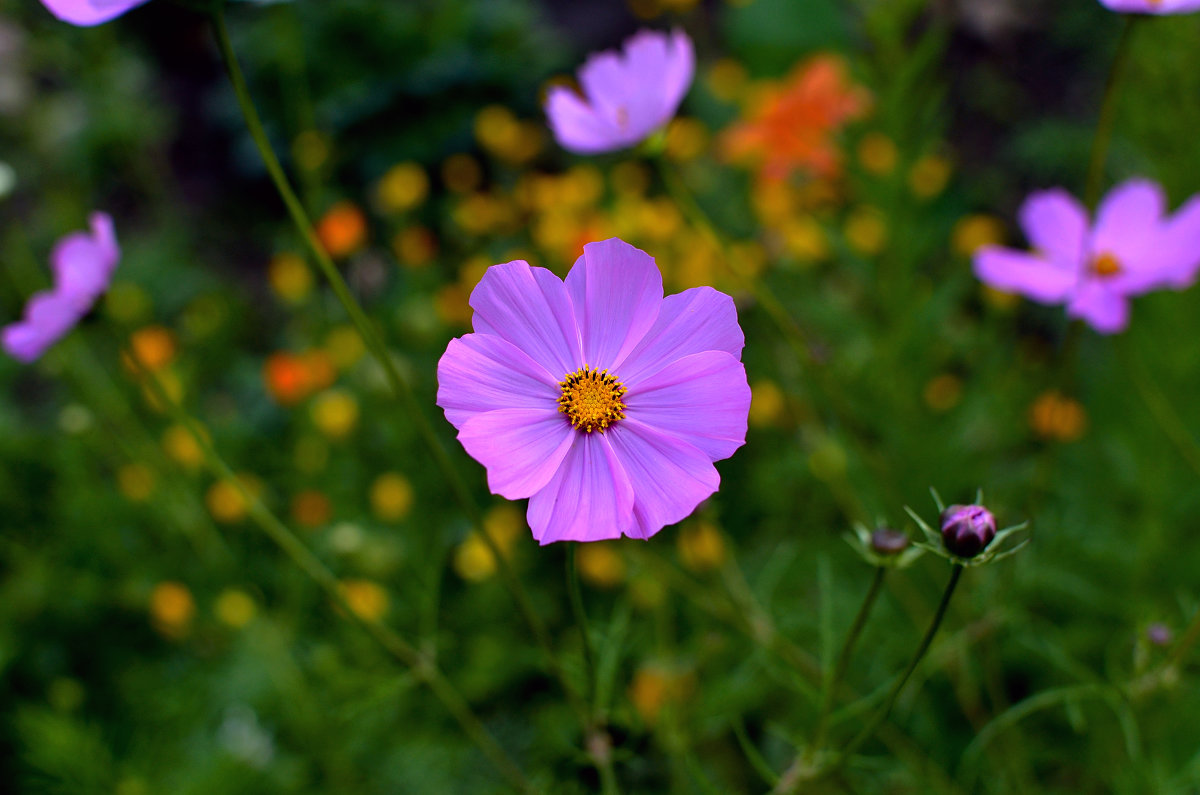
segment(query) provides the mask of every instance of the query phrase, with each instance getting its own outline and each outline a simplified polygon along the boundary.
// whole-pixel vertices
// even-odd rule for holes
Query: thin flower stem
[[[813,746],[818,752],[824,744],[832,708],[837,689],[845,675],[855,647],[872,609],[881,590],[888,567],[877,566],[869,588],[844,642],[835,665],[823,689],[822,704]]]
[[[1094,210],[1098,200],[1114,124],[1118,89],[1125,67],[1128,61],[1133,31],[1142,16],[1135,14],[1127,14],[1114,57],[1106,81],[1096,130],[1091,149],[1085,186],[1085,204],[1090,210]]]
[[[592,718],[595,719],[597,707],[596,700],[597,684],[596,680],[597,670],[585,609],[583,603],[576,557],[577,542],[568,541],[566,562],[569,598],[574,618],[580,634],[587,686],[587,701]]]
[[[200,450],[211,473],[231,485],[245,503],[251,519],[326,595],[339,608],[341,613],[359,625],[389,654],[413,673],[418,680],[426,684],[463,730],[511,785],[521,792],[537,792],[517,765],[496,741],[433,660],[378,620],[363,616],[351,607],[337,578],[263,502],[247,488],[216,450],[194,417],[169,395],[154,373],[147,371],[129,351],[128,356],[155,398],[179,424],[185,427]]]
[[[451,461],[406,379],[398,371],[382,339],[351,291],[317,237],[306,211],[294,192],[270,143],[253,102],[231,42],[222,8],[218,6],[213,12],[212,21],[219,48],[245,121],[266,168],[293,222],[321,271],[371,353],[380,365],[393,392],[403,405],[405,415],[415,423],[423,440],[433,456],[435,464],[445,477],[475,530],[489,548],[505,586],[510,591],[524,619],[529,626],[551,672],[560,682],[578,713],[578,699],[554,653],[546,625],[534,609],[530,598],[509,564],[499,544],[486,529],[480,512],[465,483]]]
[[[1139,357],[1130,353],[1119,347],[1120,356],[1125,370],[1155,421],[1193,471],[1200,477],[1200,447],[1165,395],[1145,369]]]
[[[905,670],[890,692],[884,702],[855,738],[843,749],[833,767],[838,768],[842,767],[852,754],[871,737],[890,713],[901,691],[930,647],[947,611],[951,599],[964,569],[960,564],[954,564],[951,575],[934,616],[921,642]]]

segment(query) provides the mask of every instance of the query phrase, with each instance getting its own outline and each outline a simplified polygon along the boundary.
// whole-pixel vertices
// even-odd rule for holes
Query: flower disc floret
[[[586,365],[573,373],[567,374],[560,384],[561,395],[558,399],[559,412],[566,414],[572,427],[589,434],[597,430],[602,433],[618,420],[624,419],[626,406],[622,399],[627,390],[615,376],[609,374],[606,370],[600,371]]]

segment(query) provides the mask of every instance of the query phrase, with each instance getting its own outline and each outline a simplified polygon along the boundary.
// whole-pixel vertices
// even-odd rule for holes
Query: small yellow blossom
[[[889,137],[879,132],[872,132],[863,136],[858,145],[857,150],[858,158],[864,169],[870,173],[882,176],[891,172],[895,167],[898,157],[897,147]]]
[[[195,613],[195,602],[189,589],[181,583],[173,581],[165,581],[155,585],[150,595],[149,608],[152,625],[164,636],[173,639],[183,638],[187,633]]]
[[[1038,436],[1054,441],[1071,442],[1080,439],[1087,428],[1087,415],[1082,405],[1077,401],[1052,389],[1040,395],[1030,407],[1029,420],[1031,427]]]
[[[218,595],[214,607],[215,614],[220,621],[230,627],[237,629],[244,627],[255,617],[257,610],[254,600],[245,591],[234,588],[227,588]]]
[[[353,431],[359,419],[359,409],[357,401],[351,393],[342,389],[330,389],[317,396],[312,404],[311,415],[314,423],[319,430],[328,437],[335,440],[343,439]]]
[[[142,502],[148,499],[152,495],[155,485],[155,479],[153,471],[144,464],[132,463],[120,467],[117,472],[117,479],[119,491],[127,499],[134,502]]]
[[[407,516],[413,505],[414,494],[411,482],[401,474],[396,472],[385,472],[377,477],[371,485],[369,497],[372,510],[376,517],[382,521],[398,522]]]
[[[386,213],[398,214],[412,209],[421,204],[428,197],[429,181],[427,175],[420,165],[414,162],[403,162],[392,167],[380,180],[376,187],[376,199],[379,209]]]
[[[922,199],[928,199],[938,195],[945,189],[951,174],[951,164],[946,158],[935,155],[928,155],[916,160],[909,173],[909,188],[915,196]]]
[[[376,621],[380,619],[386,614],[389,604],[389,598],[385,589],[376,583],[369,580],[359,579],[342,580],[341,586],[343,595],[351,610],[360,617],[369,621]]]
[[[190,430],[183,425],[177,424],[168,427],[164,432],[162,442],[163,449],[170,458],[188,469],[196,469],[203,463],[204,459],[203,451]]]
[[[780,386],[771,380],[757,380],[751,384],[751,390],[752,398],[748,418],[749,424],[753,427],[766,427],[779,424],[783,416],[786,406],[786,399]]]
[[[598,588],[612,588],[624,581],[626,570],[625,562],[616,544],[608,542],[596,542],[579,545],[577,550],[576,561],[581,579]]]
[[[725,562],[727,554],[724,538],[719,530],[713,524],[703,521],[699,521],[682,528],[677,537],[677,547],[681,563],[685,568],[697,572],[705,572],[717,569]]]
[[[1005,242],[1005,228],[1003,222],[994,216],[983,214],[974,214],[962,217],[955,225],[952,234],[952,247],[955,253],[963,257],[971,257],[980,248],[985,245],[998,245]]]
[[[280,298],[289,303],[298,303],[304,300],[311,292],[314,282],[313,272],[301,257],[293,253],[281,253],[273,257],[268,266],[268,276],[271,287]]]
[[[852,211],[846,221],[844,232],[847,241],[852,248],[865,255],[871,256],[878,255],[886,245],[888,234],[887,226],[882,212],[873,207],[861,206]]]

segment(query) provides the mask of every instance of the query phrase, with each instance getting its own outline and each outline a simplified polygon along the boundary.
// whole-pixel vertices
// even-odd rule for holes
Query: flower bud
[[[1170,645],[1173,639],[1173,634],[1170,628],[1162,623],[1152,623],[1146,630],[1147,639],[1156,646],[1163,647]]]
[[[906,534],[886,527],[877,528],[871,535],[870,542],[872,551],[881,556],[890,557],[898,554],[906,549],[909,545],[909,539]]]
[[[991,512],[979,505],[952,505],[945,509],[941,516],[941,534],[945,548],[951,553],[961,558],[973,558],[985,549],[992,541],[997,533],[995,519]]]

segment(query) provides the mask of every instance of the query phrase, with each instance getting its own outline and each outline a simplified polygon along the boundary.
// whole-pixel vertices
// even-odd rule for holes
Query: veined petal
[[[629,478],[634,490],[633,525],[625,534],[638,538],[649,538],[664,527],[682,520],[694,511],[698,504],[716,491],[721,479],[707,453],[674,436],[670,436],[636,420],[626,419],[611,429],[607,435]]]
[[[438,364],[438,386],[437,405],[444,409],[447,419],[460,430],[466,421],[476,414],[504,409],[525,408],[556,412],[559,392],[557,379],[520,349],[500,337],[488,334],[467,334],[461,338],[451,340]]]
[[[628,389],[625,399],[627,416],[697,447],[715,461],[727,458],[744,443],[751,395],[743,364],[725,351],[708,351],[679,358],[655,373],[635,383],[625,382]]]
[[[1078,271],[1068,270],[1056,261],[1050,261],[1031,254],[997,246],[985,246],[976,253],[974,260],[974,271],[977,277],[986,284],[996,289],[1018,293],[1043,303],[1058,303],[1063,301],[1076,289],[1082,274]]]
[[[470,455],[486,467],[490,491],[509,499],[527,498],[542,489],[559,469],[577,433],[557,410],[520,408],[493,411],[474,415],[464,423],[458,435],[459,440]]]
[[[143,4],[149,0],[42,0],[43,5],[59,19],[78,26],[92,26],[103,23],[123,14],[134,7]]]
[[[542,545],[558,541],[590,541],[618,538],[631,527],[634,489],[604,433],[575,433],[575,439],[561,465],[548,484],[529,499],[527,519],[536,540]]]
[[[1084,263],[1088,231],[1088,215],[1081,203],[1063,189],[1052,189],[1031,194],[1022,205],[1019,212],[1020,223],[1031,245],[1047,258],[1069,267],[1081,268]]]
[[[563,282],[549,270],[530,266],[525,261],[514,261],[489,268],[471,295],[469,303],[475,311],[474,326],[476,332],[496,335],[515,345],[558,378],[582,366],[580,343],[574,312]]]
[[[636,382],[659,371],[668,364],[686,356],[707,351],[723,351],[739,359],[745,343],[744,335],[738,323],[736,306],[730,296],[706,286],[693,288],[665,297],[655,323],[622,363],[620,373],[627,382]]]
[[[1099,333],[1110,334],[1122,331],[1128,326],[1129,311],[1128,300],[1124,295],[1094,279],[1085,282],[1067,306],[1067,316],[1083,319]]]
[[[663,300],[662,276],[652,257],[620,239],[614,238],[585,245],[584,251],[567,276],[566,283],[582,338],[584,363],[601,369],[617,367],[654,324]]]

